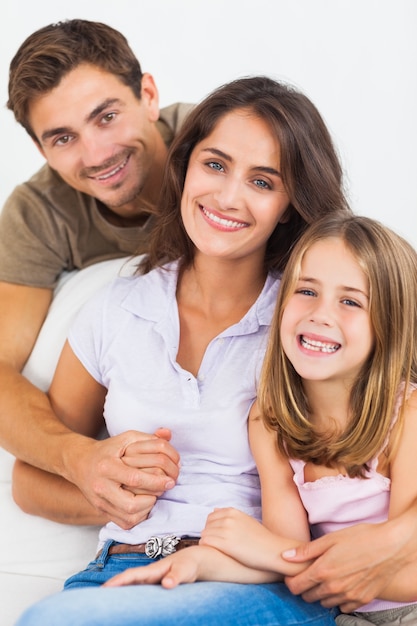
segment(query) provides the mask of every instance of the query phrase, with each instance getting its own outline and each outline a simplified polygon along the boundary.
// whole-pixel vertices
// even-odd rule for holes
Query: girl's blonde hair
[[[363,475],[367,463],[382,450],[389,434],[396,400],[401,383],[417,382],[417,253],[407,241],[374,219],[337,212],[313,223],[295,245],[283,275],[271,329],[271,334],[261,376],[258,395],[261,414],[266,424],[277,432],[278,447],[290,457],[328,466],[344,465],[351,476]],[[351,415],[344,431],[325,435],[316,431],[310,422],[308,400],[304,392],[302,381],[283,351],[280,335],[281,319],[287,302],[293,293],[300,274],[301,264],[306,251],[315,243],[332,237],[341,238],[359,264],[369,282],[370,301],[369,306],[371,324],[374,332],[374,347],[351,389],[350,400]]]

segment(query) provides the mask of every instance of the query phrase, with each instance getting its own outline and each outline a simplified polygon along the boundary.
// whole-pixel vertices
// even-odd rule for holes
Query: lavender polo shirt
[[[118,278],[83,308],[70,332],[69,339],[72,349],[90,374],[107,389],[104,413],[109,435],[115,435],[129,429],[150,433],[163,426],[172,429],[171,442],[181,456],[181,470],[176,486],[158,499],[148,518],[132,529],[124,530],[112,522],[101,529],[99,547],[107,539],[133,544],[145,542],[152,535],[199,536],[208,515],[215,507],[233,506],[260,519],[261,511],[259,478],[249,446],[247,430],[248,413],[256,395],[256,384],[265,351],[267,336],[280,281],[269,275],[258,299],[242,319],[212,340],[205,353],[197,377],[182,369],[176,361],[179,343],[179,319],[176,298],[177,262],[142,276]]]

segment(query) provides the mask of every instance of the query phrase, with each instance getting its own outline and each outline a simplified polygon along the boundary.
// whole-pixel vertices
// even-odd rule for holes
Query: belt
[[[156,558],[160,556],[166,556],[174,552],[199,543],[199,538],[185,537],[181,538],[174,535],[162,536],[164,537],[155,536],[151,537],[146,543],[136,544],[129,544],[115,543],[111,545],[108,551],[108,555],[117,554],[125,554],[134,553],[145,554],[151,558]],[[100,555],[102,551],[100,551],[96,558]]]

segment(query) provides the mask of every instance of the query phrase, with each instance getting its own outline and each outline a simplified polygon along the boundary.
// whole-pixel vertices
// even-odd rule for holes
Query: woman
[[[209,513],[217,506],[233,506],[260,519],[260,485],[247,438],[247,416],[256,395],[256,385],[281,273],[293,244],[309,223],[337,209],[348,210],[342,189],[341,168],[327,130],[317,110],[305,96],[267,77],[239,79],[216,90],[193,110],[170,150],[158,217],[149,255],[137,277],[118,280],[85,308],[70,333],[49,392],[55,409],[65,423],[80,432],[92,432],[104,415],[110,435],[136,428],[170,440],[182,458],[177,483],[158,498],[147,519],[128,531],[111,522],[101,530],[98,556],[85,570],[66,581],[69,591],[39,603],[23,615],[18,625],[55,623],[66,624],[237,624],[335,624],[331,612],[293,597],[283,584],[273,582],[277,576],[261,574],[254,582],[252,570],[239,575],[239,584],[211,583],[184,586],[168,594],[161,587],[106,589],[98,587],[116,573],[196,543]],[[225,556],[222,564],[228,579],[236,566],[234,560]]]

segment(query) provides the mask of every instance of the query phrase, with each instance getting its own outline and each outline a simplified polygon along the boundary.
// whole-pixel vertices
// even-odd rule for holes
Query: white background
[[[28,136],[16,123],[11,112],[6,109],[9,62],[21,43],[32,31],[51,22],[77,17],[106,22],[124,33],[140,61],[143,70],[153,74],[159,87],[162,106],[177,101],[196,102],[223,82],[248,74],[263,74],[292,83],[306,93],[318,107],[329,126],[342,160],[349,199],[354,210],[381,220],[417,245],[417,0],[70,0],[3,0],[0,23],[0,207],[15,185],[29,177],[43,162]]]

